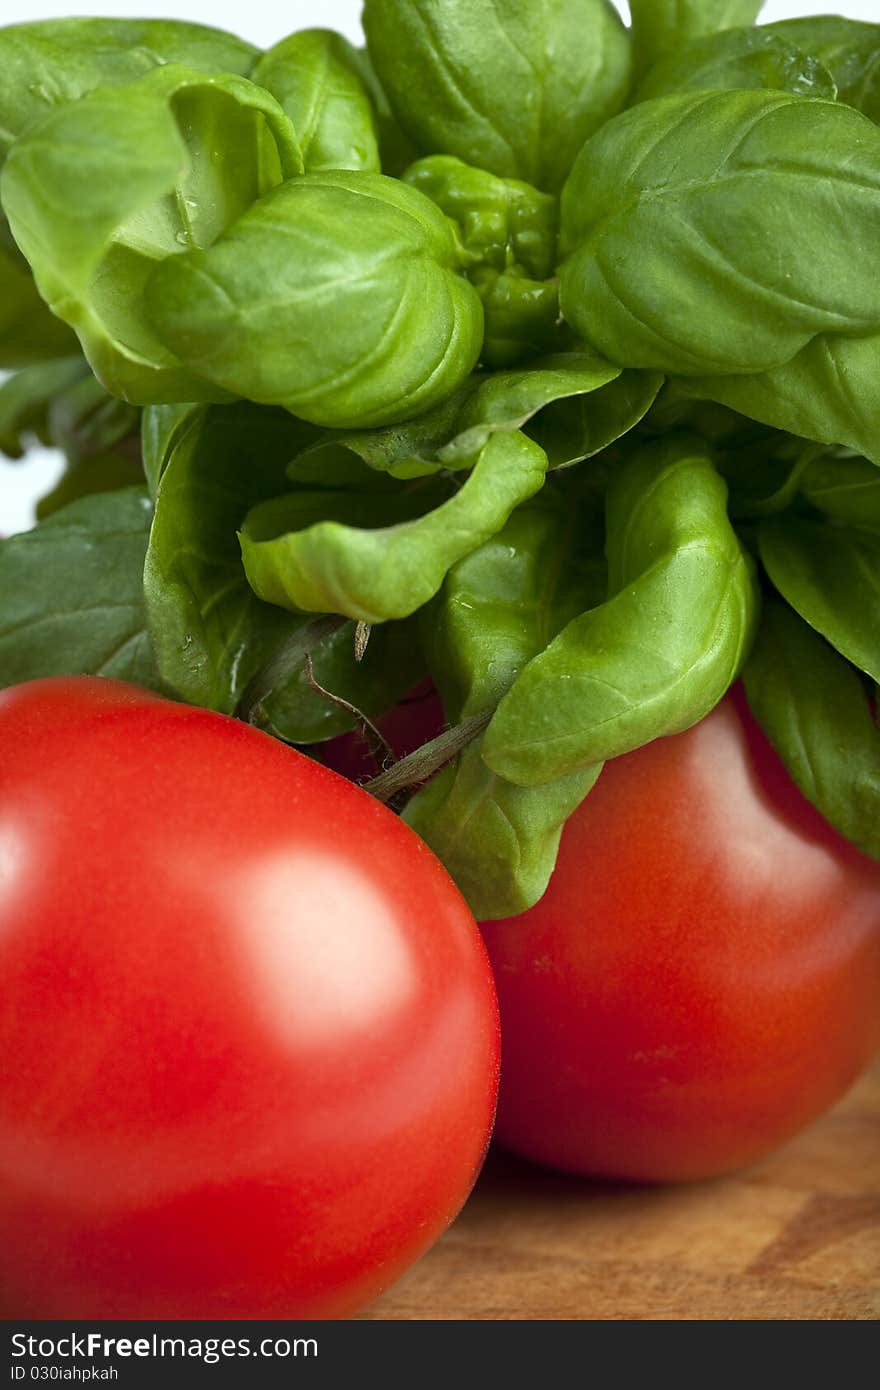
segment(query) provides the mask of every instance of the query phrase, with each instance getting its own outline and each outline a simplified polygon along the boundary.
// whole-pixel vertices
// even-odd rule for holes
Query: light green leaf
[[[868,334],[880,328],[880,277],[869,254],[880,217],[880,129],[845,105],[780,92],[736,90],[682,94],[639,105],[615,118],[584,147],[563,193],[560,298],[563,313],[580,337],[605,356],[623,365],[696,376],[762,372],[783,365],[820,334]]]
[[[449,496],[449,485],[438,479],[388,495],[373,497],[347,493],[296,492],[253,508],[241,531],[242,554],[248,578],[256,593],[266,601],[304,612],[335,612],[370,624],[406,617],[435,595],[450,567],[498,532],[516,507],[540,490],[544,480],[547,456],[521,433],[494,434],[486,443],[467,479]]]
[[[484,737],[484,759],[493,771],[524,786],[539,785],[630,750],[657,737],[686,729],[708,713],[737,675],[752,639],[757,603],[752,568],[726,516],[726,486],[711,464],[701,441],[674,436],[636,450],[612,475],[606,497],[610,600],[572,620],[541,654],[528,664],[500,703]]]
[[[366,0],[363,16],[369,54],[399,122],[422,154],[451,154],[503,177],[522,179],[553,192],[560,187],[583,141],[622,104],[630,78],[629,38],[610,0],[526,0],[504,6],[485,0]]]
[[[159,337],[200,377],[248,399],[283,406],[304,419],[331,426],[368,426],[417,415],[454,390],[470,374],[482,343],[483,315],[477,293],[459,273],[459,257],[450,223],[428,199],[401,182],[368,172],[315,173],[287,182],[257,202],[210,248],[163,260],[154,273],[147,292],[148,310]]]
[[[241,403],[225,407],[189,407],[165,434],[161,477],[144,576],[147,610],[160,671],[166,684],[179,696],[195,704],[233,714],[248,683],[284,644],[306,629],[311,619],[259,601],[246,580],[236,530],[249,507],[283,485],[285,465],[314,431],[283,412]],[[317,683],[372,716],[394,704],[422,675],[418,644],[401,624],[372,637],[363,662],[356,662],[352,627],[325,635],[311,653]],[[290,742],[311,743],[345,732],[357,723],[351,713],[313,690],[302,661],[263,704],[263,721]]]
[[[204,25],[173,20],[76,17],[32,22],[3,27],[0,34],[0,161],[13,141],[56,106],[76,100],[99,86],[122,85],[168,63],[181,63],[197,71],[247,74],[259,51],[241,39]]]
[[[158,679],[146,630],[142,588],[143,561],[153,512],[144,488],[134,488],[85,498],[62,509],[30,531],[0,541],[0,686],[51,676],[84,674],[103,675],[158,689]]]
[[[429,669],[450,718],[458,721],[495,706],[525,664],[577,613],[605,596],[608,577],[597,539],[569,501],[549,488],[517,511],[498,535],[453,567],[436,599],[422,613],[422,629]],[[403,816],[442,859],[480,920],[525,912],[544,892],[555,862],[562,825],[594,783],[600,768],[583,770],[542,787],[520,788],[491,772],[482,758],[479,738],[414,796]]]
[[[785,365],[755,375],[682,378],[676,385],[692,396],[716,401],[748,417],[783,431],[829,445],[845,445],[880,465],[880,333],[862,337],[819,335]]]
[[[156,261],[178,257],[186,247],[207,245],[257,197],[303,166],[293,128],[272,96],[238,76],[206,75],[168,64],[123,88],[103,87],[52,112],[17,141],[8,155],[0,189],[12,232],[33,269],[38,288],[52,310],[75,328],[95,374],[112,393],[137,403],[218,398],[218,391],[181,365],[155,335],[144,312],[143,290]]]
[[[281,104],[299,134],[306,171],[345,169],[380,171],[380,160],[372,104],[363,84],[351,64],[351,47],[343,37],[330,30],[310,29],[294,33],[267,50],[259,59],[250,75],[252,80],[268,90]]]

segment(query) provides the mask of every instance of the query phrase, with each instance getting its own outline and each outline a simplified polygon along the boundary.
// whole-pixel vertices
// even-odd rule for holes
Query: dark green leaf
[[[855,670],[785,604],[775,600],[766,601],[758,635],[743,675],[749,704],[800,790],[838,831],[869,856],[880,860],[880,736],[863,682]]]
[[[153,509],[144,488],[133,488],[77,500],[28,532],[0,541],[0,685],[7,686],[32,679],[65,674],[102,675],[158,688],[158,680],[146,630],[142,588],[143,564]]]
[[[162,678],[177,694],[194,703],[232,714],[249,682],[310,619],[259,601],[246,581],[236,530],[249,507],[282,487],[286,462],[314,432],[284,412],[241,403],[227,407],[191,407],[161,428],[148,409],[144,424],[163,463],[145,576],[147,606]],[[320,685],[372,715],[394,704],[421,676],[420,655],[412,632],[397,624],[373,636],[362,663],[355,661],[353,628],[327,634],[312,652],[315,678]],[[352,714],[313,691],[302,663],[264,703],[262,713],[269,726],[291,742],[306,743],[332,737],[355,726]]]
[[[880,681],[880,534],[851,527],[828,524],[788,514],[766,519],[758,530],[761,559],[774,585],[796,612],[827,639],[844,657],[874,678]]]

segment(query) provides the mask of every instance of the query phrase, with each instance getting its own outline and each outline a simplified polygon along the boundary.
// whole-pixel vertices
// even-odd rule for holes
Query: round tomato
[[[6,1316],[154,1318],[338,1317],[371,1300],[434,1240],[460,1209],[483,1159],[497,1085],[498,1028],[491,972],[472,916],[440,863],[397,817],[332,772],[236,720],[166,701],[107,679],[60,679],[19,686],[0,695],[0,1251],[0,1303]]]
[[[503,1057],[497,1136],[504,1145],[534,1160],[574,1172],[644,1180],[678,1180],[713,1175],[749,1162],[780,1143],[832,1103],[858,1075],[880,1040],[880,868],[838,837],[799,793],[737,694],[728,696],[698,727],[657,741],[606,765],[595,788],[565,827],[557,867],[544,898],[523,916],[482,926],[496,975],[502,1021]]]

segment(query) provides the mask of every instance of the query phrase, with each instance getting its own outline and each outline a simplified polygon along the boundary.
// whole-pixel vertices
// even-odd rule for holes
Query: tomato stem
[[[460,752],[485,729],[494,711],[488,709],[445,731],[437,737],[399,760],[374,778],[363,784],[363,789],[385,804],[389,803],[401,792],[420,785]]]

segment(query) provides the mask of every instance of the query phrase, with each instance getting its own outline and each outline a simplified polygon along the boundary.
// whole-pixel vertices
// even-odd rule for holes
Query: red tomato
[[[337,775],[239,722],[106,680],[63,679],[26,684],[0,695],[0,1224],[0,1301],[5,1316],[170,1318],[340,1317],[375,1297],[440,1234],[461,1207],[483,1158],[497,1091],[498,1030],[491,974],[473,919],[441,864],[398,818]]]
[[[497,1136],[503,1144],[529,1158],[573,1172],[645,1180],[678,1180],[718,1174],[761,1156],[820,1113],[851,1084],[880,1041],[880,868],[838,837],[803,798],[737,696],[729,696],[695,729],[648,745],[607,765],[593,791],[565,828],[557,867],[545,897],[530,912],[482,926],[496,975],[502,1021],[503,1057]]]

